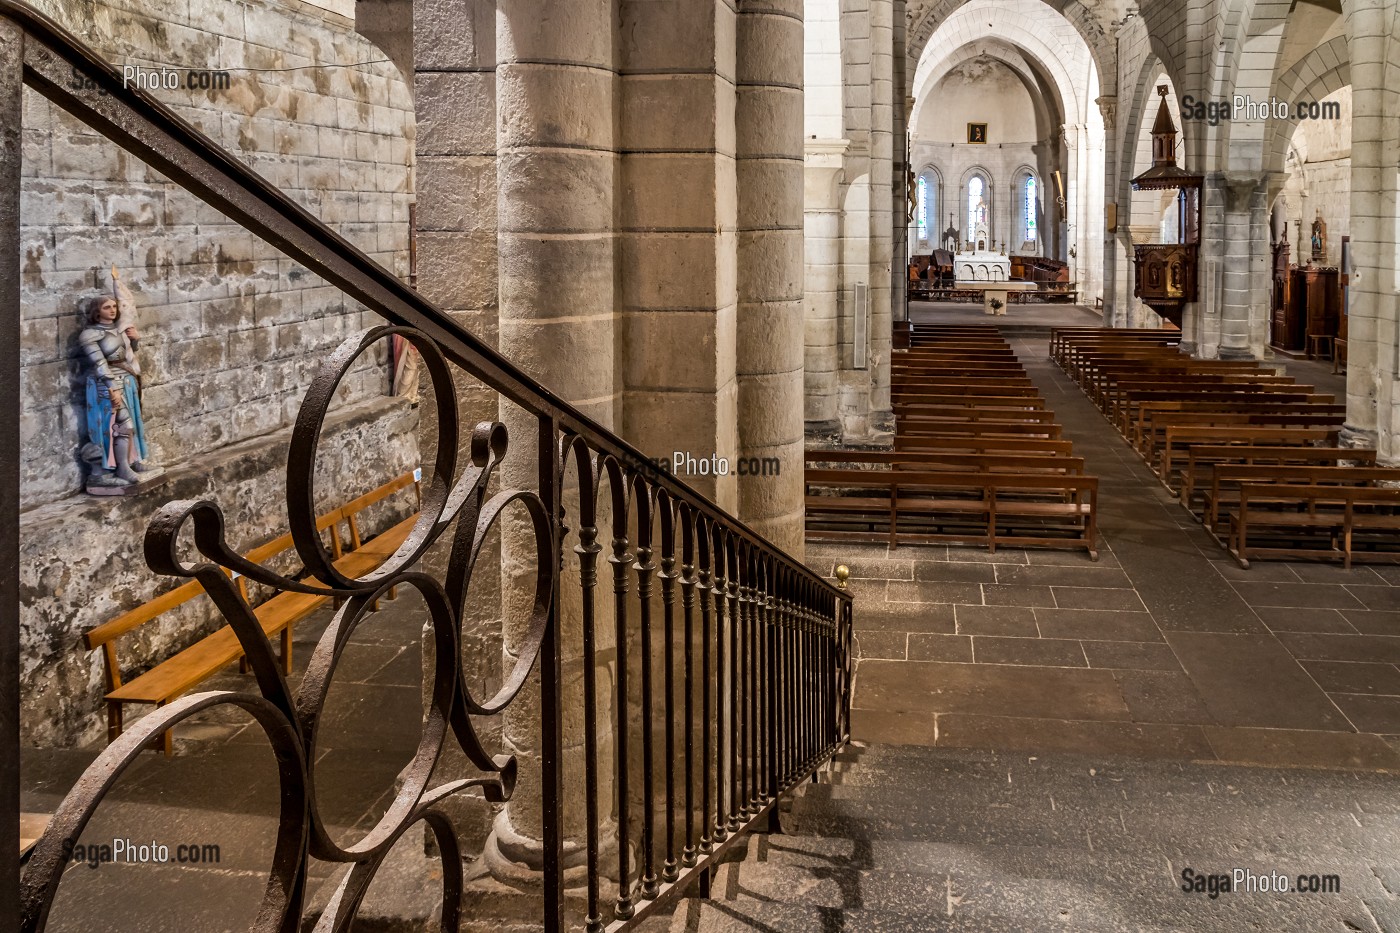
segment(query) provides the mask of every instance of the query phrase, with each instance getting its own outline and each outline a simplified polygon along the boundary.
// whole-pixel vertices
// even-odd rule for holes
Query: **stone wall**
[[[85,649],[81,634],[183,581],[154,576],[142,557],[142,536],[155,510],[167,502],[184,499],[212,499],[224,512],[228,544],[242,552],[287,531],[285,488],[286,450],[290,429],[215,450],[195,463],[172,468],[166,484],[141,496],[107,499],[77,495],[26,513],[21,540],[21,741],[39,747],[81,744],[104,734],[102,653]],[[323,509],[348,500],[417,465],[416,413],[403,401],[381,396],[342,408],[328,422],[318,456],[317,495]],[[216,629],[223,622],[207,598],[198,598],[121,638],[116,648],[126,678]],[[371,514],[361,532],[368,537],[412,511],[412,495],[406,492],[396,496],[377,514]],[[139,715],[140,707],[131,707],[128,716]]]
[[[39,97],[26,91],[23,206],[22,505],[27,594],[23,605],[26,739],[53,744],[90,737],[96,727],[98,660],[80,647],[79,634],[169,586],[145,570],[138,543],[156,507],[183,494],[213,495],[249,521],[234,523],[239,545],[256,543],[286,529],[279,498],[285,467],[285,435],[318,363],[347,336],[379,321],[378,317]],[[45,0],[40,6],[118,67],[171,68],[182,86],[153,91],[162,101],[397,275],[408,272],[408,208],[413,195],[413,112],[410,88],[396,68],[342,16],[295,0]],[[111,287],[106,269],[115,264],[135,294],[144,380],[143,405],[152,460],[173,470],[171,484],[125,501],[92,501],[80,494],[83,369],[76,359],[77,299]],[[382,345],[362,359],[343,381],[337,403],[392,418],[376,426],[372,419],[332,440],[346,476],[325,493],[352,495],[378,484],[417,460],[417,443],[400,420],[407,406],[388,402],[388,357]],[[207,610],[172,622],[126,660],[136,666],[185,642],[211,618]],[[189,90],[191,69],[209,70],[211,77],[211,90]]]

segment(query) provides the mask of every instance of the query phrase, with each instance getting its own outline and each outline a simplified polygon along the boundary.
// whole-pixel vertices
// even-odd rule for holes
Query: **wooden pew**
[[[1191,426],[1167,426],[1163,443],[1158,474],[1163,483],[1173,490],[1172,479],[1177,458],[1187,448],[1198,443],[1218,445],[1234,443],[1239,444],[1262,443],[1272,445],[1319,445],[1334,446],[1338,431],[1321,428],[1287,428],[1229,425],[1225,426]]]
[[[1347,570],[1354,560],[1378,560],[1392,563],[1400,559],[1400,494],[1395,489],[1367,486],[1310,485],[1286,486],[1271,483],[1245,483],[1240,486],[1238,506],[1229,513],[1228,549],[1242,567],[1249,567],[1249,561],[1260,557],[1342,559]],[[1368,543],[1381,545],[1385,550],[1358,552],[1355,548],[1357,534],[1363,535]],[[1260,537],[1274,543],[1259,544]]]
[[[1189,511],[1194,509],[1193,503],[1198,485],[1209,483],[1212,470],[1219,464],[1264,465],[1288,466],[1292,465],[1329,464],[1341,465],[1348,462],[1361,466],[1375,465],[1377,452],[1373,449],[1301,446],[1229,445],[1196,444],[1187,449],[1187,460],[1180,492],[1180,501]]]
[[[1382,483],[1392,485],[1400,484],[1400,468],[1367,466],[1363,467],[1328,464],[1316,464],[1285,466],[1266,465],[1219,464],[1213,469],[1210,486],[1203,494],[1202,524],[1213,530],[1221,523],[1222,507],[1227,510],[1239,501],[1240,486],[1273,484],[1282,487],[1293,485],[1321,486],[1330,485],[1350,485],[1375,486]],[[1282,488],[1279,495],[1284,503],[1292,501],[1292,493]],[[1256,505],[1263,504],[1263,496],[1255,496]],[[1395,491],[1396,502],[1400,505],[1400,488]]]
[[[1097,560],[1097,480],[1096,476],[944,471],[808,470],[805,478],[808,537],[814,540],[879,540],[895,547],[902,541],[944,541],[985,544],[993,553],[998,546],[1081,547]],[[813,494],[813,489],[826,490],[826,494]]]
[[[129,702],[163,706],[243,656],[242,646],[230,625],[224,625],[134,677],[124,681],[116,641],[159,618],[164,614],[205,594],[201,583],[191,580],[85,633],[87,648],[103,651],[109,743],[122,734],[124,707]],[[382,564],[407,537],[416,521],[416,508],[421,507],[415,471],[401,476],[316,519],[317,530],[329,533],[331,554],[337,568],[347,576],[360,577]],[[292,671],[292,626],[328,602],[329,596],[280,591],[253,608],[266,637],[280,639],[283,673]],[[364,542],[359,515],[366,509],[411,486],[415,491],[415,514]],[[292,536],[288,532],[244,554],[253,563],[263,564],[295,551]],[[236,581],[243,599],[251,604],[247,580],[240,576]],[[173,753],[173,738],[168,730],[161,739],[166,757]]]

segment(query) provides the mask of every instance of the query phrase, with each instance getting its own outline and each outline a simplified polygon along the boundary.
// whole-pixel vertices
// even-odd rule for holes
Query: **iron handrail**
[[[543,386],[278,189],[146,91],[126,84],[117,70],[53,20],[19,0],[0,0],[0,15],[19,23],[29,38],[41,41],[45,52],[88,80],[81,90],[64,84],[54,61],[45,61],[25,48],[25,84],[148,164],[395,324],[415,327],[440,345],[449,359],[527,411],[547,415],[600,450],[647,474],[649,480],[764,550],[779,554],[795,570],[810,573],[806,567],[730,513],[656,465],[651,458]],[[835,596],[841,592],[829,582],[811,575]]]
[[[278,759],[282,809],[275,852],[257,928],[291,933],[301,924],[309,858],[351,864],[316,929],[347,929],[370,882],[398,837],[420,823],[435,835],[444,867],[461,860],[453,825],[437,804],[472,787],[498,803],[513,798],[516,759],[486,753],[469,717],[504,712],[540,666],[540,764],[545,930],[564,930],[563,655],[559,597],[565,528],[562,492],[571,468],[579,486],[576,557],[580,574],[588,889],[584,928],[591,933],[626,930],[700,881],[745,832],[776,816],[777,799],[830,757],[850,736],[852,598],[534,380],[143,90],[125,86],[116,70],[58,25],[19,0],[0,0],[0,24],[21,30],[21,61],[0,54],[0,66],[19,67],[24,84],[391,322],[348,339],[323,365],[303,401],[289,447],[287,488],[292,535],[310,580],[286,577],[242,559],[223,540],[223,516],[212,502],[174,502],[160,510],[146,532],[146,561],[158,574],[199,580],[237,636],[261,695],[221,692],[191,695],[159,708],[114,742],[69,793],[37,846],[18,891],[22,930],[42,931],[62,873],[64,845],[76,840],[106,793],[152,738],[197,713],[225,703],[241,709],[262,728]],[[439,427],[437,458],[413,531],[380,568],[358,579],[340,574],[316,534],[313,473],[322,425],[342,376],[372,344],[397,334],[417,346],[434,389]],[[322,827],[314,800],[316,723],[346,637],[383,597],[399,585],[418,589],[428,610],[435,661],[420,746],[389,809],[359,842],[342,847]],[[525,509],[535,542],[536,589],[518,659],[495,698],[478,702],[465,685],[457,644],[467,585],[482,539],[509,506]],[[524,410],[538,428],[538,493],[514,488],[486,497],[508,446],[500,424],[482,423],[472,432],[469,466],[457,476],[458,427],[449,360]],[[343,603],[318,645],[295,697],[248,602],[225,572],[231,568],[275,589],[333,595]],[[616,633],[616,695],[596,683],[598,625],[594,617],[601,545],[597,498],[607,488],[612,495],[611,563]],[[616,902],[604,907],[599,704],[615,704],[614,781],[617,789]],[[437,755],[450,736],[482,774],[429,788]],[[442,926],[457,929],[462,897],[460,872],[444,872]],[[452,544],[445,582],[418,571],[420,559],[441,537]],[[188,525],[207,563],[186,567],[177,557],[176,540]],[[628,792],[633,733],[640,738],[642,789]],[[0,147],[6,175],[17,177],[16,127]],[[18,233],[17,198],[0,203],[1,221]],[[5,293],[19,294],[14,260],[0,268]],[[19,781],[17,763],[0,769],[7,801]],[[17,706],[17,682],[0,684],[6,715]],[[626,683],[635,662],[641,698],[633,701]],[[15,903],[7,876],[0,908]],[[1,375],[16,382],[16,356]],[[628,659],[634,634],[641,642],[634,662]]]

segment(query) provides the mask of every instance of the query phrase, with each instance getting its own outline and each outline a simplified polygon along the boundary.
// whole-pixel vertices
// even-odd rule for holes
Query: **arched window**
[[[968,227],[965,237],[970,241],[974,238],[979,225],[986,225],[988,213],[985,197],[985,181],[980,175],[973,175],[968,182]]]
[[[920,242],[927,242],[929,238],[929,202],[928,179],[922,176],[917,179],[916,194],[916,213],[917,235]]]
[[[1032,175],[1028,175],[1024,181],[1023,190],[1023,208],[1025,220],[1025,241],[1034,245],[1038,240],[1038,223],[1037,219],[1038,207],[1038,188],[1037,179]]]

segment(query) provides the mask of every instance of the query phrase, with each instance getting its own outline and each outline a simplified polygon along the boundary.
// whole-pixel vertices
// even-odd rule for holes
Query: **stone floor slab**
[[[985,664],[878,661],[860,661],[856,672],[858,705],[862,708],[914,712],[971,712],[998,715],[1023,715],[1030,709],[1049,719],[1126,719],[1127,709],[1110,671],[1063,668],[1030,668]]]
[[[1085,639],[1081,643],[1091,667],[1118,670],[1148,670],[1181,671],[1181,666],[1174,653],[1165,642],[1098,641]]]
[[[983,748],[1032,752],[1073,752],[1087,754],[1126,755],[1142,758],[1211,758],[1214,754],[1200,726],[1192,726],[1058,720],[1018,717],[1006,717],[967,713],[939,713],[938,718],[938,746],[967,748]]]
[[[1234,727],[1204,726],[1203,730],[1215,754],[1221,761],[1285,767],[1313,767],[1400,771],[1400,753],[1377,736],[1353,733]]]
[[[1073,640],[1046,638],[1027,638],[988,636],[974,636],[973,641],[973,658],[976,663],[1023,665],[1051,667],[1088,667],[1087,661],[1078,641]]]
[[[938,661],[971,663],[973,659],[971,636],[961,635],[911,633],[908,638],[907,659],[911,661]]]
[[[1166,637],[1217,722],[1223,725],[1352,731],[1350,726],[1316,684],[1273,636],[1170,632]]]
[[[1033,612],[1041,634],[1047,638],[1069,638],[1135,642],[1161,641],[1163,636],[1147,612],[1127,612],[1093,608],[1036,608]]]
[[[959,605],[955,609],[958,634],[967,635],[992,635],[1036,637],[1040,634],[1037,624],[1035,610],[1029,607],[993,606],[977,606]]]

